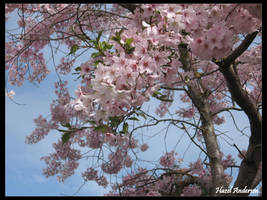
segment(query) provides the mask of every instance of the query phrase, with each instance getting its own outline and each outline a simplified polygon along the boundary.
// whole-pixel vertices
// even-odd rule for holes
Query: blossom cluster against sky
[[[58,183],[55,176],[47,179],[42,175],[42,170],[45,166],[44,162],[40,161],[40,157],[47,155],[53,151],[51,144],[56,141],[61,137],[60,133],[53,131],[42,141],[38,144],[32,145],[25,144],[25,137],[31,133],[35,128],[33,120],[41,114],[46,117],[49,113],[49,105],[55,97],[54,92],[54,82],[57,78],[54,68],[51,65],[51,72],[45,80],[41,84],[36,86],[27,82],[20,88],[7,85],[9,91],[14,90],[16,94],[14,96],[14,101],[26,105],[18,105],[13,102],[7,97],[5,99],[5,158],[5,174],[6,196],[54,196],[73,195],[83,183],[80,174],[83,170],[79,168],[75,175],[66,180],[64,184]],[[176,147],[177,141],[182,137],[183,133],[177,133],[177,129],[169,129],[168,137],[166,139],[164,133],[149,140],[149,149],[141,155],[146,159],[157,159],[157,154],[161,156],[164,152],[171,151],[175,146],[179,156],[181,156],[190,148],[188,152],[185,156],[185,165],[192,161],[196,161],[198,155],[196,155],[197,148],[192,143],[189,147],[190,142],[186,135],[181,140]],[[227,123],[223,124],[223,129],[231,132],[227,135],[236,135],[233,141],[227,140],[235,144],[241,149],[246,149],[248,142],[247,136],[241,136],[236,130],[230,116],[226,116]],[[103,189],[93,182],[87,182],[76,195],[96,196],[106,194],[109,189]],[[220,145],[224,150],[225,155],[232,153],[234,158],[237,158],[238,152],[232,147],[222,140],[219,140]],[[249,124],[245,115],[235,111],[236,122],[240,127],[244,127]],[[63,78],[68,80],[71,94],[74,95],[74,91],[77,87],[79,81],[72,81],[75,79],[72,75]],[[146,131],[145,136],[156,134],[160,130],[164,129],[164,124],[161,124],[154,128],[144,129]],[[151,101],[146,103],[145,107],[150,109],[151,113],[155,111],[159,102],[152,98]],[[7,29],[16,26],[16,20],[11,17],[6,24]],[[88,161],[81,163],[81,168],[85,168]],[[234,181],[237,171],[233,169]],[[83,63],[86,57],[82,57]],[[165,140],[165,145],[161,142]],[[157,147],[162,144],[162,148]]]

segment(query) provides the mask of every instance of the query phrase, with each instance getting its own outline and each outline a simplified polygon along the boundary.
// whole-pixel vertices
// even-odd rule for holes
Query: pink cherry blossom
[[[235,161],[233,157],[232,159],[232,155],[228,155],[227,154],[226,159],[225,158],[222,162],[225,169],[230,166],[233,165],[235,165]]]
[[[165,167],[170,167],[170,168],[174,165],[175,159],[174,155],[175,155],[174,151],[170,152],[168,152],[163,156],[160,158],[160,164]]]
[[[142,144],[140,148],[142,152],[146,151],[149,147],[147,144]]]
[[[182,193],[181,196],[201,196],[201,189],[198,187],[200,186],[190,185],[184,188]]]
[[[6,90],[6,95],[7,97],[12,99],[15,94],[16,93],[12,90],[8,92]]]
[[[215,178],[218,172],[226,185],[231,183],[233,177],[219,169],[227,169],[236,163],[231,154],[224,157],[213,152],[222,152],[219,147],[214,146],[219,139],[210,142],[211,137],[205,135],[201,130],[208,122],[214,131],[214,125],[223,125],[227,119],[222,111],[234,109],[233,98],[240,107],[239,98],[234,99],[229,82],[222,67],[225,60],[246,38],[245,34],[258,34],[259,42],[250,46],[228,66],[233,72],[240,91],[250,104],[244,109],[250,120],[257,120],[261,122],[262,94],[262,46],[261,42],[262,14],[262,4],[117,4],[110,6],[94,4],[5,4],[5,18],[7,22],[11,14],[18,14],[15,29],[6,31],[5,57],[5,68],[7,72],[7,84],[22,86],[27,80],[35,84],[44,80],[53,69],[60,79],[54,84],[56,97],[51,103],[48,118],[39,115],[34,121],[36,128],[26,139],[27,144],[37,143],[55,129],[61,135],[62,139],[52,145],[55,151],[41,158],[46,165],[42,173],[47,177],[56,175],[59,182],[63,182],[75,173],[82,158],[92,158],[92,164],[81,175],[85,181],[95,181],[98,185],[106,187],[110,184],[107,180],[107,174],[116,176],[122,172],[121,183],[114,184],[109,195],[132,196],[162,196],[166,195],[185,196],[200,196],[210,192],[216,182]],[[150,147],[149,143],[140,142],[141,129],[165,122],[180,128],[180,120],[197,130],[196,137],[207,152],[208,164],[200,157],[197,161],[189,163],[189,169],[181,168],[182,161],[174,150],[158,156],[159,162],[147,169],[135,167],[144,159],[137,154],[145,151]],[[75,91],[75,98],[68,90],[68,82],[63,77],[74,70],[79,85]],[[160,102],[155,109],[156,116],[143,110],[144,106],[152,98]],[[257,113],[250,117],[250,113],[245,109],[254,109],[254,105]],[[15,93],[12,89],[5,94],[12,99]],[[196,183],[188,184],[187,181],[192,177],[197,179]],[[260,176],[262,169],[260,164],[257,174]],[[97,54],[85,54],[89,50]],[[82,54],[85,61],[78,60]],[[76,52],[72,52],[75,47],[79,47]],[[251,139],[255,133],[251,130]],[[201,124],[195,124],[199,119]],[[84,149],[88,154],[82,154]],[[211,154],[217,159],[212,159]],[[212,130],[209,134],[215,134]],[[212,160],[216,160],[216,166]],[[176,111],[172,112],[173,106]],[[215,149],[207,148],[211,146]],[[192,131],[191,127],[187,130]]]

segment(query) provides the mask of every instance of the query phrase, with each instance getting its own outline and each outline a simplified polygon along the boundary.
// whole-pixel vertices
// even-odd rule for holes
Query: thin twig
[[[241,154],[243,158],[247,158],[246,157],[240,150],[237,146],[238,145],[234,144],[232,145],[237,149],[240,154],[240,156]]]

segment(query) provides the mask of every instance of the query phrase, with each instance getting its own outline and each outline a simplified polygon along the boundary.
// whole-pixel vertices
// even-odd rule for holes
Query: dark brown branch
[[[211,194],[216,196],[216,188],[218,187],[227,188],[228,186],[224,175],[224,171],[220,154],[220,150],[219,146],[217,142],[217,138],[214,129],[213,122],[213,118],[209,105],[207,101],[207,96],[202,94],[202,92],[199,87],[197,87],[189,81],[190,82],[184,82],[187,84],[188,90],[185,91],[192,101],[194,105],[198,110],[200,115],[200,119],[202,124],[201,128],[203,129],[202,134],[205,142],[206,150],[211,165],[212,185]],[[180,54],[183,55],[183,68],[186,72],[191,70],[191,59],[187,48],[179,48]]]
[[[237,149],[240,154],[240,156],[241,154],[243,158],[246,158],[245,154],[244,156],[242,152],[239,148],[238,148],[236,144],[233,144],[233,146]]]
[[[167,87],[163,86],[162,85],[161,89],[172,90],[174,90],[179,91],[177,90],[181,91],[185,91],[185,89],[183,88]]]
[[[227,111],[233,110],[240,111],[244,111],[242,109],[234,107],[229,107],[227,108],[223,108],[219,110],[216,112],[212,113],[213,117],[214,116],[222,112]]]
[[[138,4],[119,4],[120,6],[128,10],[133,13],[134,13],[134,11],[138,6],[139,8]]]
[[[223,75],[226,81],[228,87],[233,99],[246,114],[249,120],[250,124],[251,136],[250,138],[246,156],[241,163],[239,173],[234,185],[234,187],[254,189],[255,185],[251,185],[256,177],[259,166],[262,159],[262,150],[261,148],[262,140],[261,136],[262,132],[262,118],[256,107],[255,103],[252,102],[247,92],[243,88],[241,84],[238,76],[235,72],[233,66],[231,65],[242,53],[246,51],[257,35],[260,30],[247,35],[241,44],[226,58],[219,62],[214,62],[220,67],[220,71]],[[237,194],[246,196],[250,194],[245,193],[243,194]]]
[[[212,195],[216,195],[215,188],[219,187],[226,188],[228,187],[224,176],[224,172],[222,162],[220,156],[220,151],[219,146],[217,142],[217,138],[214,131],[214,128],[212,120],[212,116],[209,107],[205,98],[206,97],[203,97],[198,89],[191,86],[189,81],[188,86],[188,91],[186,91],[188,95],[191,99],[193,103],[197,108],[200,114],[200,118],[202,123],[202,134],[204,139],[207,152],[211,166],[212,182],[213,186],[211,192]]]
[[[245,52],[256,37],[260,30],[258,30],[252,33],[247,35],[240,45],[226,58],[221,61],[217,62],[215,61],[216,64],[222,68],[225,67],[229,66],[232,63],[241,55]]]

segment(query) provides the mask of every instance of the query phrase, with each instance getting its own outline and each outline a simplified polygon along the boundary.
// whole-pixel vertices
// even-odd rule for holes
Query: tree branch
[[[128,10],[133,13],[134,13],[134,10],[138,7],[140,6],[137,4],[119,4],[120,6]]]
[[[237,58],[245,52],[256,37],[257,35],[261,30],[261,29],[258,30],[252,33],[247,35],[240,45],[226,58],[216,62],[217,61],[213,60],[216,64],[222,68],[225,67],[229,66],[230,64],[234,62],[236,58]]]
[[[262,128],[262,118],[260,114],[257,109],[256,105],[252,102],[247,92],[243,88],[239,80],[238,74],[236,74],[232,65],[231,65],[243,52],[247,50],[250,45],[253,41],[260,30],[259,30],[247,35],[241,44],[226,58],[218,62],[214,61],[219,67],[220,71],[223,75],[226,81],[228,87],[233,99],[246,114],[249,120],[250,124],[251,135],[247,152],[246,156],[241,163],[241,164],[238,176],[235,182],[234,187],[244,188],[245,187],[251,189],[256,186],[251,184],[255,178],[262,159],[262,149],[257,147],[261,147],[262,141],[261,135],[262,133],[261,126]],[[246,196],[250,194],[246,193],[243,193],[238,195]]]
[[[212,181],[212,185],[211,194],[216,196],[216,188],[218,187],[227,188],[228,186],[224,175],[224,171],[220,154],[220,149],[218,144],[216,135],[214,129],[213,122],[213,118],[207,99],[208,98],[206,95],[202,95],[202,93],[199,87],[197,87],[189,81],[187,84],[188,90],[185,91],[192,101],[194,105],[198,110],[200,115],[200,119],[202,124],[201,128],[203,129],[202,134],[205,142],[206,150],[209,160],[211,168]],[[179,48],[180,55],[183,55],[183,63],[182,61],[184,71],[188,71],[192,70],[191,63],[191,59],[187,48]]]
[[[233,110],[240,111],[244,111],[242,109],[234,107],[229,107],[227,108],[223,108],[219,110],[216,112],[212,113],[213,117],[214,116],[222,112],[227,111]]]

